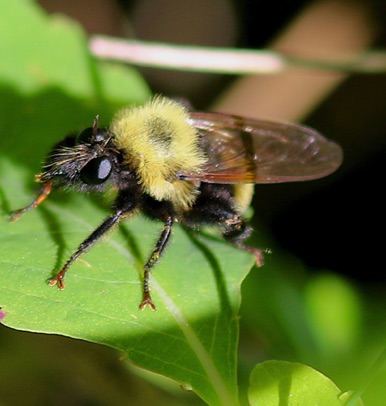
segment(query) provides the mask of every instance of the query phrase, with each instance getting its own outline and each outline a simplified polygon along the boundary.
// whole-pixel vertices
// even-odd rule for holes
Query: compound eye
[[[80,132],[76,138],[76,144],[81,144],[90,143],[92,138],[94,134],[93,128],[91,127],[89,127]]]
[[[98,185],[104,183],[108,179],[111,174],[112,170],[112,162],[106,157],[99,157],[91,160],[83,167],[80,173],[80,176],[83,182],[90,185]]]
[[[89,127],[80,132],[76,138],[76,144],[85,144],[102,143],[106,138],[106,134],[108,133],[104,130],[99,128],[95,129],[93,127]]]

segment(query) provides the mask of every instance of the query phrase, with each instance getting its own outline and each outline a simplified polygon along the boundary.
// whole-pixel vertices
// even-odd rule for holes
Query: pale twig
[[[293,67],[304,67],[311,69],[337,71],[348,73],[360,73],[364,74],[386,72],[386,52],[378,51],[368,51],[357,54],[337,55],[332,54],[327,58],[308,58],[286,54],[270,50],[259,50],[224,48],[216,48],[197,46],[178,45],[172,44],[131,40],[124,40],[116,38],[101,36],[96,36],[90,39],[90,46],[93,54],[99,58],[118,61],[140,66],[178,70],[232,74],[268,74],[277,73]]]

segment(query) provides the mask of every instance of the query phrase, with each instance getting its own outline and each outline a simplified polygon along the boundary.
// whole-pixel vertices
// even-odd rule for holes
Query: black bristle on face
[[[122,155],[115,147],[111,140],[111,136],[107,130],[96,127],[98,121],[94,120],[94,127],[90,127],[83,130],[78,136],[69,136],[54,146],[46,159],[43,171],[39,176],[40,182],[52,181],[55,186],[67,188],[71,187],[76,189],[81,192],[87,192],[91,191],[100,192],[105,191],[108,185],[116,185],[119,181],[120,165],[122,161]]]

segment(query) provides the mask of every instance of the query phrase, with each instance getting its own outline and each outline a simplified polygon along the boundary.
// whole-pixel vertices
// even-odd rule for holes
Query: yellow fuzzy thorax
[[[139,181],[147,193],[158,200],[170,200],[174,203],[184,208],[188,207],[194,202],[197,188],[192,182],[178,180],[176,176],[179,171],[194,171],[200,168],[206,159],[198,144],[198,132],[188,123],[189,113],[181,104],[166,98],[156,97],[143,106],[123,108],[117,112],[113,119],[110,130],[113,135],[116,146],[123,151],[128,165],[136,172]]]

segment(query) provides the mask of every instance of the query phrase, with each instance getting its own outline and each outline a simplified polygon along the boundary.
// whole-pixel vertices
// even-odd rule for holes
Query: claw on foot
[[[256,249],[254,253],[255,255],[255,261],[257,266],[260,267],[264,265],[264,256],[263,252],[259,249]]]
[[[151,298],[150,293],[146,292],[148,293],[144,293],[144,300],[140,303],[139,307],[141,311],[142,310],[146,307],[149,306],[149,308],[153,311],[157,310],[156,309],[156,307]]]
[[[264,265],[264,258],[265,254],[270,254],[273,252],[268,248],[263,250],[259,249],[254,249],[254,252],[256,264],[259,268],[260,267]]]
[[[49,286],[53,286],[57,285],[60,290],[62,290],[65,288],[65,284],[63,279],[64,275],[63,276],[61,272],[59,272],[55,277],[49,280],[48,281]]]
[[[17,210],[11,213],[7,216],[7,221],[12,222],[16,222],[21,216],[25,211],[25,209],[19,209],[21,210]]]

